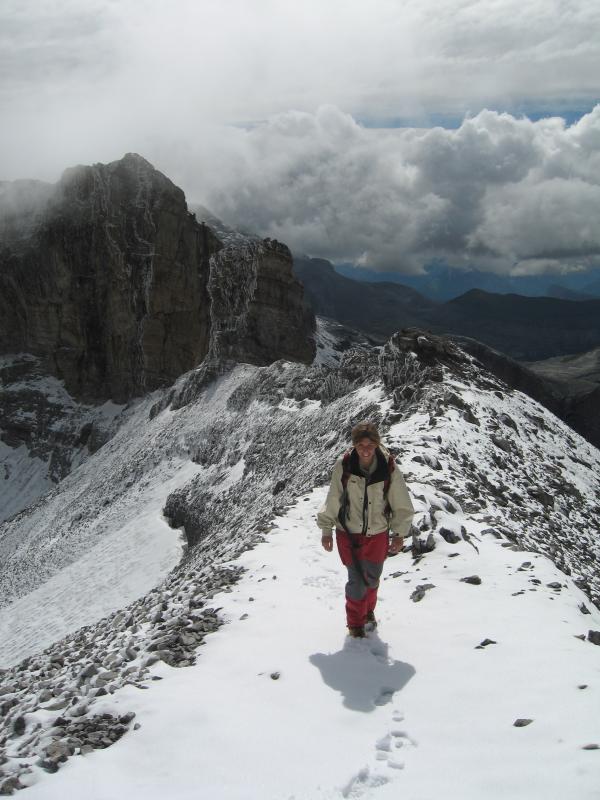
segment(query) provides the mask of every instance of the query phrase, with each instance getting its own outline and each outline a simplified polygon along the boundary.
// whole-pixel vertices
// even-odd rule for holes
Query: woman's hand
[[[333,548],[333,536],[323,534],[321,540],[322,547],[328,552],[331,552]]]
[[[393,535],[390,537],[389,544],[388,553],[392,555],[398,554],[402,549],[404,545],[404,541],[402,536],[397,535]]]

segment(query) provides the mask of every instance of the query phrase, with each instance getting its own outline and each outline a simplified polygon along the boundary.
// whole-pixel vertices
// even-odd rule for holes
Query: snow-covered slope
[[[37,594],[37,602],[3,576],[3,585],[15,600],[2,611],[14,655],[34,652],[40,627],[57,625],[66,638],[2,674],[5,779],[37,784],[29,796],[47,797],[74,790],[105,798],[117,792],[184,799],[203,793],[225,798],[376,796],[446,797],[564,797],[569,785],[590,799],[600,777],[597,753],[580,748],[600,742],[596,719],[600,652],[586,634],[600,627],[597,599],[599,452],[524,395],[512,392],[449,343],[416,335],[396,336],[379,352],[349,352],[338,368],[277,363],[265,368],[241,366],[205,387],[191,374],[172,395],[189,398],[179,410],[149,401],[133,411],[114,438],[60,484],[48,500],[10,524],[12,566]],[[344,642],[343,575],[335,555],[321,552],[313,519],[335,456],[344,449],[351,423],[366,417],[379,421],[405,472],[417,510],[411,550],[390,561],[382,586],[381,633],[364,644]],[[109,578],[125,563],[142,574],[157,545],[141,535],[136,515],[159,514],[166,495],[166,514],[196,544],[158,587],[131,603],[126,580]],[[70,755],[107,745],[125,736],[113,750],[70,759],[57,778],[46,775]],[[60,589],[68,622],[57,619],[54,587]],[[92,625],[101,608],[105,593],[114,613]],[[94,598],[89,613],[80,589],[90,581]],[[535,720],[523,729],[512,728],[517,716]],[[33,574],[43,568],[50,580],[39,582]],[[460,581],[477,573],[480,586]],[[45,552],[30,570],[31,553]],[[143,727],[133,732],[132,710]],[[135,537],[138,565],[130,561]],[[474,649],[486,637],[497,642]]]
[[[106,402],[101,405],[88,405],[77,402],[66,390],[63,383],[54,377],[44,374],[40,366],[40,359],[27,354],[0,355],[0,477],[2,489],[0,504],[0,523],[32,505],[104,443],[118,425],[124,406]],[[0,554],[3,543],[0,538]]]

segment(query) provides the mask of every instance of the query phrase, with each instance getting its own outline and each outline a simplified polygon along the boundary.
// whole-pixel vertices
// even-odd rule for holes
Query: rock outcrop
[[[41,359],[41,368],[63,381],[70,394],[85,401],[113,400],[119,403],[174,382],[177,377],[199,365],[209,352],[262,365],[280,358],[310,362],[314,354],[314,317],[304,308],[301,285],[292,277],[290,252],[283,246],[269,241],[224,249],[215,233],[188,211],[183,192],[141,157],[130,153],[118,162],[68,169],[55,187],[26,181],[0,185],[0,353],[29,353]]]
[[[210,358],[219,362],[240,361],[262,366],[280,359],[310,363],[315,356],[316,346],[314,341],[315,319],[311,311],[304,305],[302,285],[293,274],[291,253],[287,246],[274,240],[268,239],[258,242],[248,241],[243,245],[231,245],[211,258],[209,289],[211,300],[212,333],[210,351]]]

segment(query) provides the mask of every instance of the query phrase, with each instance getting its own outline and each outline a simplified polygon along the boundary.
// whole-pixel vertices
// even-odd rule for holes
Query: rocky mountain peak
[[[310,361],[315,351],[312,343],[313,316],[304,310],[301,285],[291,276],[291,260],[269,244],[256,244],[248,257],[245,247],[231,248],[221,260],[210,261],[223,247],[216,234],[188,211],[183,191],[142,157],[131,152],[116,162],[69,168],[55,186],[4,188],[0,202],[4,246],[0,252],[0,353],[29,353],[41,360],[41,368],[62,381],[72,396],[89,401],[112,399],[118,403],[172,383],[177,377],[201,364],[227,326],[213,309],[227,297],[236,307],[237,277],[246,273],[248,258],[254,265],[256,295],[245,297],[247,341],[226,347],[228,358],[264,364],[281,357]]]

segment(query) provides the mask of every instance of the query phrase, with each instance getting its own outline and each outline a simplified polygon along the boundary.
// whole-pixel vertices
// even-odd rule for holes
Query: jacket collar
[[[385,481],[388,476],[388,471],[387,460],[379,446],[375,452],[377,462],[377,466],[374,472],[369,476],[368,481],[369,484]],[[349,472],[360,477],[364,477],[360,469],[358,454],[354,447],[352,449],[349,462]]]

